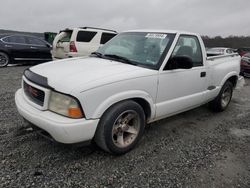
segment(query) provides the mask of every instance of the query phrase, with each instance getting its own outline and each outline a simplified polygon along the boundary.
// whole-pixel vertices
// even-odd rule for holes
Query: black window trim
[[[177,33],[169,33],[155,32],[151,32],[153,33],[160,34],[164,34],[171,35],[169,42],[165,48],[157,64],[156,65],[158,66],[155,66],[155,70],[160,70],[161,67],[163,63],[167,56],[167,54],[168,54],[171,47],[175,38]]]
[[[4,41],[4,39],[17,36],[21,37],[25,37],[21,35],[8,35],[10,36],[6,36],[2,38],[1,39],[2,42],[8,44],[14,44],[23,45],[27,45],[27,43],[22,43],[10,42]],[[25,38],[24,39],[26,42]]]
[[[189,34],[180,34],[174,47],[172,52],[170,56],[171,57],[174,51],[174,49],[175,49],[180,38],[180,37],[184,36],[191,37],[195,37],[197,40],[198,41],[201,52],[202,62],[201,61],[202,65],[200,66],[194,66],[193,68],[199,67],[203,67],[204,65],[203,53],[200,42],[199,38],[195,35]],[[166,69],[166,67],[168,63],[169,59],[168,60],[163,69],[163,71],[169,71],[169,69]]]
[[[118,34],[116,33],[107,32],[103,32],[101,33],[100,44],[104,44],[108,42],[110,40]],[[109,35],[113,35],[113,37],[109,39],[109,40],[104,43],[102,43],[103,41],[103,35],[107,35],[105,34]]]
[[[47,46],[46,42],[41,40],[41,39],[35,37],[29,36],[24,36],[27,43],[27,45],[36,46],[43,47],[47,47]],[[43,45],[33,44],[29,44],[27,40],[29,38],[33,38],[38,40],[42,42],[43,43],[45,44]]]
[[[0,39],[3,43],[8,44],[13,44],[22,45],[33,46],[46,47],[47,45],[46,44],[47,43],[38,38],[31,36],[16,35],[8,35],[10,36],[6,36]],[[24,37],[26,43],[21,43],[9,42],[3,40],[10,37],[14,37],[12,36],[19,36]],[[45,45],[46,46],[34,44],[29,44],[26,38],[27,37],[34,38],[39,40],[45,44]]]
[[[98,32],[97,31],[85,30],[79,30],[76,35],[76,40],[75,38],[76,42],[82,42],[89,43],[97,36]],[[80,41],[78,40],[78,36],[80,32],[85,32],[94,33],[93,38],[92,36],[91,40],[87,41],[88,42],[84,41]]]

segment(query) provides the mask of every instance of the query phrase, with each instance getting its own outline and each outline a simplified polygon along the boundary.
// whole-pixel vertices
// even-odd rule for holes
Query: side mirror
[[[186,56],[176,56],[172,58],[171,58],[169,62],[168,61],[169,65],[169,69],[191,69],[193,67],[193,63],[191,58]]]

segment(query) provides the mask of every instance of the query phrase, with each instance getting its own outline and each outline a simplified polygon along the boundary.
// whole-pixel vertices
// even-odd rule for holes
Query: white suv
[[[87,56],[98,49],[102,44],[104,44],[116,35],[117,35],[117,32],[112,30],[98,28],[90,27],[80,27],[82,28],[66,29],[64,30],[59,32],[59,33],[55,38],[53,42],[52,56],[54,60],[59,59],[69,58],[72,57]]]

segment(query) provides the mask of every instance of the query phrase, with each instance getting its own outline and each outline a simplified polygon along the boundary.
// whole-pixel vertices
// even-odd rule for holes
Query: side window
[[[110,33],[102,33],[101,40],[102,41],[99,43],[104,44],[107,42],[115,36],[116,36],[116,34]]]
[[[197,37],[196,36],[182,35],[184,36],[180,36],[172,54],[171,57],[172,58],[175,56],[185,56],[189,57],[192,61],[193,63],[193,67],[202,66],[203,64],[203,60],[202,53],[199,41]]]
[[[1,40],[4,42],[8,42],[6,43],[10,42],[10,37],[6,37]]]
[[[94,37],[97,33],[98,32],[84,31],[79,31],[77,35],[76,41],[81,42],[90,42]]]
[[[36,38],[30,37],[26,37],[28,44],[42,46],[46,46],[46,44],[42,41]]]
[[[25,38],[22,36],[9,36],[11,37],[7,37],[2,41],[6,42],[11,43],[23,44],[26,44]]]

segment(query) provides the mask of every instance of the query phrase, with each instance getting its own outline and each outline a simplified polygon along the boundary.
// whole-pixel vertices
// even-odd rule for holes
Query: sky
[[[181,30],[199,33],[202,35],[215,36],[243,35],[250,36],[250,0],[4,0],[1,4],[0,19],[0,29],[7,29],[34,32],[47,32],[45,31],[57,32],[63,29],[68,28],[88,26],[105,28],[117,30],[118,32],[134,29],[160,29]]]

